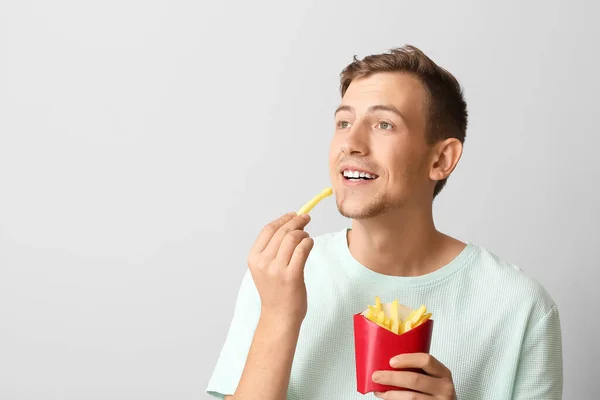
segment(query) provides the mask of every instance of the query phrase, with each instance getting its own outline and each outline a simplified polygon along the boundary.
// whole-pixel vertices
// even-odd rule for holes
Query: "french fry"
[[[427,321],[432,315],[431,313],[426,313],[428,314],[425,314],[417,321],[416,326],[417,326]]]
[[[365,317],[374,322],[376,322],[376,316],[371,309],[370,309],[366,311]]]
[[[385,320],[385,314],[383,310],[382,311],[381,310],[377,316],[377,323],[381,326],[382,326]],[[385,327],[384,325],[383,327]]]
[[[392,321],[391,328],[392,332],[399,334],[400,323],[399,319],[398,310],[398,301],[397,299],[392,302],[390,306],[391,320]]]
[[[426,313],[426,309],[425,305],[421,305],[421,306],[419,309],[412,312],[407,319],[411,321],[411,323],[415,324],[421,317],[423,315]]]
[[[369,309],[365,315],[366,318],[377,324],[377,315],[375,314],[370,310]]]
[[[382,304],[380,299],[377,295],[375,298],[376,305],[374,306],[378,309],[376,310],[382,310]]]
[[[370,306],[369,304],[368,308],[376,317],[382,309],[380,306],[379,308],[376,306]]]
[[[309,213],[320,201],[327,197],[332,195],[333,191],[331,187],[328,187],[315,196],[305,204],[297,211],[297,215]]]

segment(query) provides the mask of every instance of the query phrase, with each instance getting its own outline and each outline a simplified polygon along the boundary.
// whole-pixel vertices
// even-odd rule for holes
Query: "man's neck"
[[[369,269],[382,274],[397,276],[418,276],[433,272],[452,261],[464,248],[465,244],[438,231],[435,226],[431,208],[425,209],[397,209],[367,220],[353,220],[351,230],[348,234],[349,249],[354,258]]]

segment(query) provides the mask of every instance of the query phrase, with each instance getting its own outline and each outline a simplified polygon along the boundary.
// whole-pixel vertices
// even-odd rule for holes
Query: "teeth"
[[[378,176],[376,175],[372,175],[368,173],[356,171],[348,170],[344,170],[343,172],[343,176],[347,178],[355,179],[362,178],[370,179],[374,179]]]

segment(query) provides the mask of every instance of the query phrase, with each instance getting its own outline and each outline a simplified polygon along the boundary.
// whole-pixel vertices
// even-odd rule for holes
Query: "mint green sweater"
[[[551,297],[538,282],[524,274],[519,268],[501,260],[486,249],[471,243],[449,264],[432,273],[416,277],[393,277],[371,271],[353,258],[347,246],[347,229],[337,232],[318,236],[305,268],[305,277],[308,295],[308,313],[303,323],[293,364],[288,394],[289,400],[336,399],[374,399],[373,394],[361,395],[356,390],[354,360],[353,315],[364,310],[379,295],[384,303],[399,299],[400,303],[416,309],[423,303],[433,315],[434,327],[430,353],[451,370],[459,400],[544,399],[562,399],[562,341],[558,310]],[[239,292],[233,318],[218,360],[206,390],[210,395],[220,398],[227,394],[233,394],[239,381],[260,313],[260,300],[250,274],[246,273]]]

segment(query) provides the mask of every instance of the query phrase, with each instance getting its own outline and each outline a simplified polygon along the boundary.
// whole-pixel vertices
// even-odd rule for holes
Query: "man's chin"
[[[359,220],[370,219],[384,214],[392,208],[394,208],[394,204],[388,200],[385,196],[379,195],[367,198],[363,198],[356,196],[347,196],[337,198],[336,205],[341,215],[350,219]]]
[[[350,219],[357,220],[361,220],[373,218],[383,213],[384,210],[380,207],[358,206],[351,207],[347,206],[338,206],[338,210],[342,216]]]

